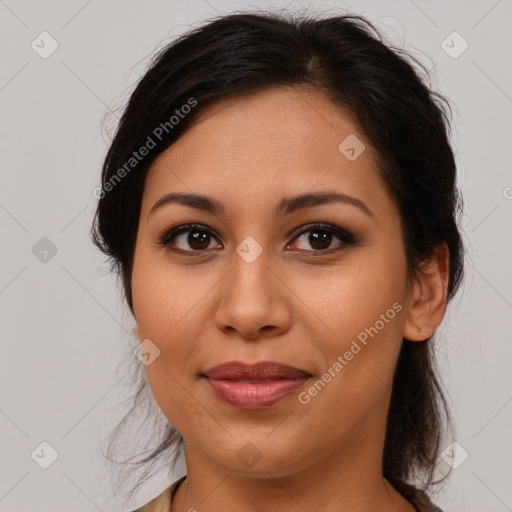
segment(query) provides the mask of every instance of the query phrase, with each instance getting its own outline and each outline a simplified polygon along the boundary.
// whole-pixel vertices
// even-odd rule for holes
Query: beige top
[[[143,506],[133,511],[134,512],[170,512],[170,508],[171,502],[180,484],[186,479],[186,475],[184,475],[159,495]],[[398,490],[407,500],[411,502],[418,512],[441,512],[443,511],[433,504],[426,493],[411,486],[404,484]]]

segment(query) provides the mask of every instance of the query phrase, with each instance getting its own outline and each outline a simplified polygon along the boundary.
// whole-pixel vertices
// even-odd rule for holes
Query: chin
[[[259,437],[253,436],[239,436],[240,441],[236,442],[234,447],[231,437],[229,448],[220,442],[215,446],[221,448],[219,452],[209,450],[209,457],[228,471],[240,476],[248,476],[256,478],[281,477],[289,476],[300,469],[300,446],[280,443],[278,438],[270,439],[267,431]]]

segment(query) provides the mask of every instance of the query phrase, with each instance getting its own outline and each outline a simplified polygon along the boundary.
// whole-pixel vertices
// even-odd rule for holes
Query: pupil
[[[309,243],[310,241],[311,246],[317,249],[325,249],[330,246],[332,234],[326,231],[318,230],[314,230],[316,231],[311,231],[310,238]],[[318,235],[318,233],[322,233],[324,235]]]
[[[209,243],[208,239],[209,235],[208,233],[196,231],[197,232],[189,232],[188,242],[191,247],[199,250],[208,247]],[[193,245],[198,243],[198,246]]]

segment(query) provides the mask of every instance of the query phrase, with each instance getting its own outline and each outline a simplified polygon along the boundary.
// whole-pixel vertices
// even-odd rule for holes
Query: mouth
[[[265,361],[251,365],[247,365],[236,361],[232,361],[213,367],[201,376],[206,381],[216,397],[228,404],[239,409],[248,410],[257,410],[267,408],[281,402],[299,389],[312,375],[303,370],[290,366],[270,361]]]

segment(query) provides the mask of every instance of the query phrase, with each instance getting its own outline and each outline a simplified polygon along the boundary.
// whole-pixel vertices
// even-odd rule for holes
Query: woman
[[[301,510],[330,511],[391,511],[438,510],[427,495],[436,481],[438,458],[449,416],[436,371],[433,336],[463,277],[463,248],[457,224],[460,202],[444,97],[429,89],[404,53],[390,47],[367,20],[358,16],[301,19],[261,13],[222,16],[192,31],[161,50],[131,96],[105,160],[93,235],[94,242],[108,255],[122,279],[125,297],[137,324],[142,378],[135,403],[148,387],[169,424],[156,449],[140,462],[145,464],[175,449],[183,449],[187,473],[139,511]]]

